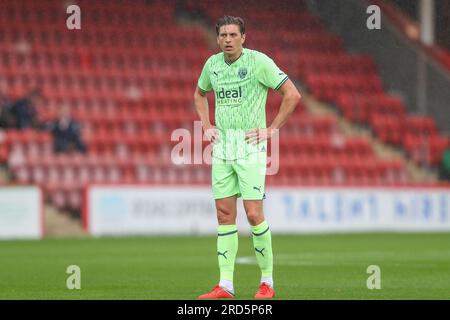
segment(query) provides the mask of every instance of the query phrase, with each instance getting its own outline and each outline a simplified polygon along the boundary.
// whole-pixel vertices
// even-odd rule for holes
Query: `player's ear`
[[[242,44],[244,44],[246,36],[245,32],[243,35],[242,33]]]

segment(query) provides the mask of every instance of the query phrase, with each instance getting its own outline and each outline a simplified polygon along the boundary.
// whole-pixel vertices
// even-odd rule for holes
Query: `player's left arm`
[[[256,144],[263,141],[271,138],[275,133],[279,129],[286,123],[290,115],[292,114],[301,98],[301,95],[293,83],[289,78],[277,91],[282,95],[282,100],[280,108],[278,113],[271,125],[267,128],[256,128],[251,130],[246,133],[246,137],[247,143],[251,143]]]
[[[268,129],[280,129],[286,122],[295,109],[298,103],[301,98],[301,96],[299,92],[293,83],[289,78],[277,91],[283,96],[279,111],[277,115]]]

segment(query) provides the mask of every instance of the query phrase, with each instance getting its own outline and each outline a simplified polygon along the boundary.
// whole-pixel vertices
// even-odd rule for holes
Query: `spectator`
[[[0,128],[7,128],[12,127],[13,123],[11,112],[12,101],[11,100],[8,96],[5,83],[1,81],[0,86]]]
[[[79,123],[72,118],[69,107],[64,105],[59,108],[59,117],[49,125],[49,131],[53,134],[54,140],[54,150],[56,153],[67,152],[74,150],[84,153],[86,153],[86,148],[85,144],[81,141],[81,132]]]
[[[14,103],[11,108],[11,113],[14,119],[14,125],[17,129],[36,128],[39,126],[37,119],[37,112],[36,107],[42,97],[40,89],[34,89],[28,96],[21,99]]]
[[[449,143],[446,149],[443,153],[441,165],[441,179],[450,181],[450,143]]]

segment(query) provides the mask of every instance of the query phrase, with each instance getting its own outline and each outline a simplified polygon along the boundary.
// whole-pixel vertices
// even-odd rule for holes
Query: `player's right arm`
[[[198,87],[197,87],[194,94],[194,102],[196,110],[202,124],[203,129],[208,140],[213,143],[218,140],[218,132],[214,125],[211,124],[209,117],[209,110],[208,101],[206,96],[206,92],[204,92]]]
[[[212,86],[209,75],[209,59],[205,64],[199,79],[198,84],[194,93],[194,104],[198,115],[202,124],[203,129],[208,140],[213,143],[217,142],[218,138],[218,131],[215,126],[211,124],[209,117],[209,110],[208,101],[206,96],[207,92],[212,91]]]

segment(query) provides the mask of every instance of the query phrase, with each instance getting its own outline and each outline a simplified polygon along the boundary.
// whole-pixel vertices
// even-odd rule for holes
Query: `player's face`
[[[221,26],[219,30],[219,34],[217,38],[217,42],[220,48],[227,56],[232,57],[240,55],[245,39],[245,34],[241,34],[240,30],[238,25],[231,24],[227,25]]]

